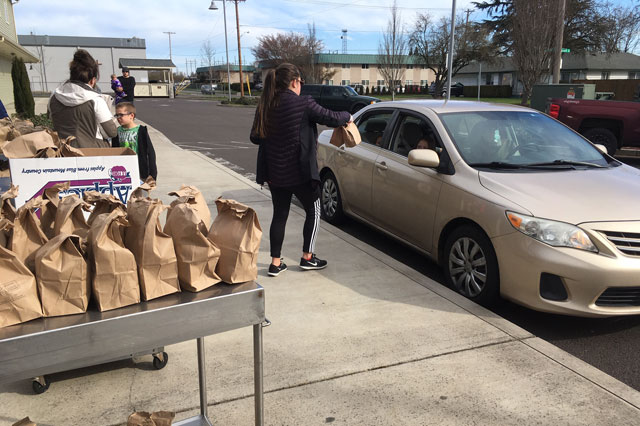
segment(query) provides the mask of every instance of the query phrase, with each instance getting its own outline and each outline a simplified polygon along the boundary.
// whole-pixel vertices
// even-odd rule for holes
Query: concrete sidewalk
[[[294,205],[288,222],[283,255],[290,269],[274,279],[265,274],[270,261],[268,234],[272,207],[268,191],[205,156],[181,149],[150,127],[150,134],[158,155],[158,188],[153,195],[168,203],[173,199],[165,194],[184,183],[195,185],[203,192],[215,217],[215,198],[233,198],[256,209],[264,232],[259,259],[259,283],[266,288],[266,314],[272,325],[264,330],[265,424],[270,425],[308,425],[332,423],[339,425],[508,425],[518,424],[633,425],[640,424],[640,393],[479,306],[334,227],[323,222],[317,245],[317,254],[330,262],[326,270],[302,272],[297,266],[301,252],[304,212]],[[125,361],[52,375],[50,389],[42,395],[33,395],[29,381],[0,386],[0,424],[10,424],[27,415],[39,425],[124,424],[131,411],[176,410],[178,420],[197,414],[199,401],[195,341],[166,347],[171,359],[163,370],[156,371],[149,367],[150,357],[137,364]],[[250,327],[206,338],[209,414],[215,425],[253,425],[253,371],[252,336]]]

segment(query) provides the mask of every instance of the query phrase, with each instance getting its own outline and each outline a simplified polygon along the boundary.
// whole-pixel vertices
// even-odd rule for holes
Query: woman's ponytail
[[[266,138],[266,125],[268,113],[270,109],[276,107],[278,103],[280,93],[288,89],[291,81],[301,76],[299,71],[296,66],[288,63],[284,63],[279,65],[276,69],[270,69],[267,73],[264,83],[263,91],[257,108],[256,117],[252,134],[256,135],[260,138]]]

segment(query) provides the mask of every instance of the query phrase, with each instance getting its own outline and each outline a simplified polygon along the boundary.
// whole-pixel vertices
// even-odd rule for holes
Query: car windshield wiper
[[[524,166],[531,167],[546,167],[559,165],[560,166],[581,166],[595,168],[604,168],[608,167],[590,162],[574,161],[559,159],[560,160],[555,160],[551,162],[546,162],[527,164]]]
[[[521,169],[522,165],[510,163],[494,161],[495,162],[477,163],[470,163],[469,166],[474,167],[486,168],[495,169]]]

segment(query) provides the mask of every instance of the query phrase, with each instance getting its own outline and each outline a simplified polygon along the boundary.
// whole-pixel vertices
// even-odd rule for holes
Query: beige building
[[[345,85],[369,87],[370,91],[374,87],[386,87],[384,78],[380,72],[378,62],[378,55],[358,54],[330,54],[324,53],[315,55],[315,64],[335,73],[330,79],[323,81],[323,84],[332,85]],[[404,74],[398,84],[404,86],[427,86],[435,80],[434,73],[424,65],[418,64],[414,57],[404,56],[404,63],[402,67]],[[258,68],[262,71],[262,78],[270,66],[267,64],[259,64]]]
[[[38,62],[38,58],[25,49],[19,44],[16,29],[15,21],[13,13],[13,6],[10,0],[0,0],[0,97],[7,111],[10,115],[15,113],[15,106],[11,73],[12,62],[14,57],[20,58],[26,63],[34,63]]]
[[[229,64],[229,73],[227,73],[227,64],[217,65],[209,67],[198,67],[196,70],[198,81],[209,82],[210,78],[209,70],[211,67],[211,75],[214,83],[227,83],[228,79],[228,75],[230,74],[231,84],[240,82],[239,67],[237,64]],[[244,83],[246,84],[247,79],[253,83],[254,79],[255,67],[251,65],[246,65],[242,64],[242,71]]]

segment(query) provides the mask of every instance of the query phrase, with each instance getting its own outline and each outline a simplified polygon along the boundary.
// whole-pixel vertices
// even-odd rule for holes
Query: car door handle
[[[376,167],[381,170],[387,170],[388,168],[388,167],[385,162],[380,162],[382,163],[376,163]]]

